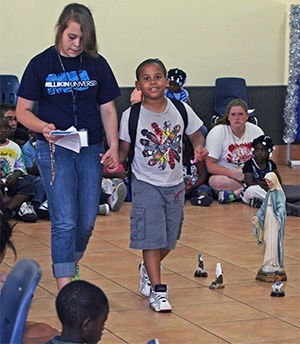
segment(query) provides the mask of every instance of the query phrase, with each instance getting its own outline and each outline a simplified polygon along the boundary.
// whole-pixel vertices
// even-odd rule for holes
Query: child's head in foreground
[[[109,305],[108,300],[103,291],[98,287],[86,281],[80,280],[71,282],[63,287],[58,294],[56,301],[56,308],[58,316],[62,324],[62,330],[61,337],[65,340],[72,340],[81,343],[97,343],[101,338],[105,322],[107,320],[109,311]]]
[[[140,79],[143,68],[148,65],[153,64],[157,65],[160,69],[163,75],[166,77],[167,73],[166,67],[165,66],[161,60],[157,58],[149,58],[140,63],[136,70],[136,80],[139,81]]]
[[[166,76],[167,71],[163,63],[158,59],[151,58],[144,61],[137,67],[136,72],[136,80],[135,85],[138,91],[141,91],[143,95],[143,101],[158,101],[164,99],[164,93],[165,89],[169,86],[169,82]]]

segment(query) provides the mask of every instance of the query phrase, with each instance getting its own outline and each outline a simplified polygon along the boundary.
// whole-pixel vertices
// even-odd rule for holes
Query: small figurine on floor
[[[153,339],[147,342],[147,344],[159,344],[159,340],[156,338],[154,339]]]
[[[272,297],[283,297],[285,296],[285,292],[282,290],[281,289],[283,285],[281,281],[281,277],[280,276],[276,274],[275,277],[275,281],[276,281],[272,286],[272,291],[270,295]]]
[[[207,277],[208,275],[205,269],[203,260],[201,251],[198,255],[198,266],[194,274],[194,277]]]
[[[223,273],[220,262],[216,264],[216,280],[210,284],[209,289],[220,289],[225,287],[225,285],[223,283]]]

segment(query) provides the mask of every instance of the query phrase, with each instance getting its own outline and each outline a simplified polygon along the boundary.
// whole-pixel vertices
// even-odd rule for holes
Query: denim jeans
[[[76,262],[83,257],[94,226],[95,219],[98,213],[99,202],[101,191],[101,183],[103,171],[103,166],[100,162],[100,158],[99,154],[104,152],[104,144],[100,143],[81,148],[80,153],[77,153],[62,147],[55,145],[54,161],[55,177],[53,185],[50,185],[52,175],[51,171],[51,167],[49,143],[45,141],[37,140],[37,162],[44,182],[48,200],[51,224],[51,241],[52,251],[53,273],[55,278],[73,276],[75,273]]]
[[[24,175],[23,178],[30,181],[30,182],[34,184],[35,188],[35,194],[30,200],[30,202],[35,206],[33,207],[38,207],[43,203],[46,198],[46,193],[43,180],[42,179],[40,176],[36,176],[28,174],[26,175]]]

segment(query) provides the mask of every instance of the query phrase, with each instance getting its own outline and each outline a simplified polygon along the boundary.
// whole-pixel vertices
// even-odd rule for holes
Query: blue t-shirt
[[[175,99],[180,100],[183,102],[187,103],[188,101],[189,95],[188,91],[183,88],[180,89],[180,92],[176,93],[171,92],[170,89],[167,88],[165,91],[165,96],[171,99]]]
[[[32,139],[32,138],[24,144],[21,148],[24,158],[26,168],[30,168],[33,167],[35,160],[35,150],[31,143]]]
[[[60,56],[62,64],[60,62],[57,50],[52,46],[36,56],[30,61],[23,75],[18,92],[18,96],[33,101],[38,101],[39,104],[38,117],[48,123],[54,123],[56,129],[65,130],[72,126],[75,126],[75,118],[73,108],[73,97],[76,96],[77,114],[78,122],[77,129],[88,129],[89,144],[97,143],[103,141],[103,127],[99,109],[99,105],[104,104],[113,100],[121,94],[117,82],[109,65],[105,59],[99,54],[96,59],[84,53],[77,57],[71,58]],[[36,138],[44,140],[44,136],[38,133]]]

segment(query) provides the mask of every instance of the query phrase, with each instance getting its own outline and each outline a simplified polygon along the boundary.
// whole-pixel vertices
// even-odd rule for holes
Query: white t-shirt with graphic
[[[217,164],[223,167],[230,169],[236,169],[238,165],[242,168],[246,161],[252,157],[251,144],[254,139],[264,134],[261,128],[249,122],[246,122],[246,129],[243,137],[239,138],[234,135],[231,130],[230,125],[223,124],[217,125],[211,129],[206,138],[206,147],[209,152],[209,156],[217,160]]]
[[[167,99],[167,105],[165,111],[161,113],[155,113],[146,109],[142,104],[137,129],[134,158],[132,164],[132,171],[137,179],[153,185],[167,187],[177,185],[183,181],[182,162],[182,140],[184,132],[184,122],[181,115],[171,101]],[[188,104],[183,103],[186,108],[188,116],[188,124],[185,133],[189,135],[197,131],[203,125],[202,121],[191,108]],[[130,108],[122,114],[120,125],[119,138],[124,141],[131,142],[128,127]]]

